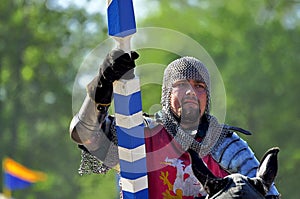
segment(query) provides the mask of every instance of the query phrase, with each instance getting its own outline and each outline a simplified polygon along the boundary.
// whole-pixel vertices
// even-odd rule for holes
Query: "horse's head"
[[[254,198],[259,199],[264,197],[270,188],[277,174],[278,166],[278,162],[277,155],[279,151],[279,147],[275,147],[268,150],[263,157],[258,168],[256,177],[252,178],[247,177],[240,174],[232,174],[224,178],[218,178],[213,175],[203,162],[202,160],[195,151],[189,150],[190,155],[192,160],[192,168],[195,175],[204,187],[208,194],[208,198],[213,199],[220,199],[227,198],[225,199],[235,198],[252,199]]]

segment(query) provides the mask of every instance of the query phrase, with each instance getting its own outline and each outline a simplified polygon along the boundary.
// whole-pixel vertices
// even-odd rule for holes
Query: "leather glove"
[[[112,83],[113,81],[121,79],[119,78],[126,79],[130,79],[134,78],[134,75],[133,70],[135,67],[135,60],[140,56],[135,51],[131,51],[130,53],[131,55],[128,54],[123,52],[125,51],[118,49],[111,51],[107,56],[103,63],[103,69],[101,66],[99,72],[99,77],[100,75],[102,81],[104,80]]]
[[[99,69],[99,74],[89,83],[87,87],[87,91],[90,97],[101,107],[106,107],[110,105],[112,99],[113,87],[113,82],[121,78],[126,79],[130,79],[134,78],[134,73],[133,69],[135,68],[135,60],[140,56],[134,51],[130,51],[131,55],[130,55],[122,50],[118,49],[112,51],[107,55]]]

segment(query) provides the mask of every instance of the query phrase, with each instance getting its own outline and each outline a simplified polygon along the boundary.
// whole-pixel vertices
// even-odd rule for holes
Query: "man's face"
[[[198,126],[201,116],[204,114],[207,102],[207,98],[206,87],[205,83],[199,81],[188,79],[190,80],[179,80],[175,82],[172,86],[171,99],[171,108],[174,114],[181,118],[181,125],[187,125],[187,128],[192,127],[191,125]]]

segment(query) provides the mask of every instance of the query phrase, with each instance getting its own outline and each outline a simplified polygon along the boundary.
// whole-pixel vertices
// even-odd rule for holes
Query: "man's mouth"
[[[184,101],[183,99],[182,105],[189,104],[193,104],[198,105],[199,104],[197,100],[191,99],[185,99]]]

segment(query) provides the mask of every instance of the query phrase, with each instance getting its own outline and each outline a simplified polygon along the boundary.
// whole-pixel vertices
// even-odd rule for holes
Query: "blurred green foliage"
[[[0,159],[8,156],[31,168],[43,171],[48,174],[48,180],[34,185],[28,189],[13,192],[13,197],[22,199],[46,198],[117,198],[115,174],[111,172],[107,175],[93,175],[81,177],[76,173],[80,162],[80,152],[69,138],[68,131],[70,121],[72,117],[72,88],[77,71],[85,56],[98,44],[107,38],[106,17],[98,13],[92,14],[77,6],[59,7],[54,0],[5,0],[0,5],[0,108],[1,146]],[[139,26],[155,26],[173,29],[189,36],[200,43],[212,57],[221,73],[226,89],[227,105],[226,123],[242,127],[253,132],[252,136],[245,138],[259,158],[268,147],[279,146],[281,150],[279,157],[280,170],[276,183],[284,198],[298,198],[297,183],[299,179],[300,153],[299,145],[300,109],[298,103],[300,96],[300,82],[299,78],[300,68],[300,1],[273,1],[246,1],[230,0],[226,1],[210,0],[150,0],[157,5],[148,15],[137,21]],[[141,56],[137,63],[141,64],[154,62],[167,64],[177,56],[158,50],[144,49],[139,52]],[[148,113],[151,105],[160,103],[160,85],[155,84],[142,86],[143,107]],[[147,82],[147,75],[161,77],[160,71],[143,70],[140,75],[142,80]],[[145,0],[143,6],[147,7],[148,0]]]

